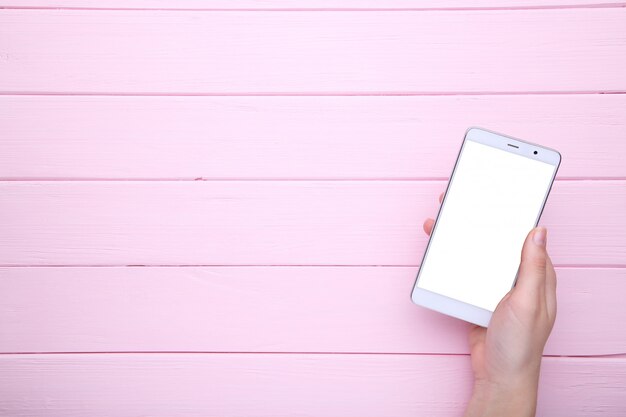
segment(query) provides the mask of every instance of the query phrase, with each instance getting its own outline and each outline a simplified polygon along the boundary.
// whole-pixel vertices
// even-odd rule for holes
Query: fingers
[[[430,218],[428,218],[424,221],[423,226],[423,228],[426,234],[429,235],[431,234],[434,224],[434,219]]]
[[[473,325],[469,333],[469,340],[470,350],[473,351],[479,344],[484,342],[485,337],[486,333],[486,328],[480,327],[482,326]]]
[[[424,221],[423,225],[423,229],[427,235],[431,235],[434,224],[434,219],[430,218],[428,218]],[[439,197],[439,203],[441,204],[443,200],[444,194],[445,193],[441,193]]]
[[[542,302],[545,297],[547,268],[549,259],[546,250],[546,246],[547,230],[542,227],[537,227],[530,232],[525,241],[522,251],[522,257],[515,290],[516,296],[528,297],[533,302]]]
[[[556,315],[557,301],[556,291],[557,283],[556,273],[549,256],[547,256],[546,279],[545,287],[546,299],[546,305],[550,316],[553,321]]]

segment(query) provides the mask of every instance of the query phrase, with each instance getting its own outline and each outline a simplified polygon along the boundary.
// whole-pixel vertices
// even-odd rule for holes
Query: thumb
[[[515,292],[524,294],[530,296],[540,296],[545,295],[546,267],[547,267],[548,257],[546,249],[547,231],[544,227],[537,227],[529,233],[524,243],[522,251],[520,268],[518,274]]]

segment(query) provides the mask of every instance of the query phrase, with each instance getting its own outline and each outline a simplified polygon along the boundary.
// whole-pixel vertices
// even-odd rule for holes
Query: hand
[[[483,416],[534,416],[535,412],[540,366],[544,346],[553,327],[556,315],[556,276],[554,268],[546,250],[547,230],[539,226],[529,233],[524,243],[516,286],[500,301],[492,317],[488,329],[477,326],[472,328],[469,335],[472,365],[474,373],[474,390],[466,412],[466,417]],[[430,236],[434,223],[434,219],[427,219],[424,223],[424,231]]]

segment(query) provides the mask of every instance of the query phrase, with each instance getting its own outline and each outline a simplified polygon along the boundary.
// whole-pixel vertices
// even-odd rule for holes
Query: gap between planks
[[[356,12],[415,12],[468,11],[501,11],[578,9],[600,8],[605,9],[626,7],[625,2],[612,3],[557,5],[498,6],[456,7],[399,7],[395,8],[385,7],[333,7],[267,8],[253,8],[249,7],[237,8],[179,8],[145,7],[141,8],[129,7],[83,7],[73,6],[58,7],[50,6],[0,6],[0,10],[4,9],[11,10],[49,10],[104,11],[130,11],[197,12]]]
[[[265,177],[245,177],[223,178],[206,178],[202,177],[192,178],[115,178],[101,177],[66,178],[44,177],[4,178],[0,178],[0,183],[3,182],[191,182],[195,181],[212,182],[256,182],[366,182],[401,182],[448,181],[449,177],[410,177],[388,178],[329,178],[305,177],[287,178]],[[625,181],[626,177],[559,177],[555,181]]]
[[[327,268],[331,267],[352,268],[374,267],[389,268],[419,268],[420,264],[412,265],[397,265],[375,264],[368,265],[364,264],[356,264],[352,265],[340,264],[317,264],[313,265],[301,264],[181,264],[177,265],[167,264],[92,264],[67,264],[63,265],[55,264],[46,265],[4,264],[0,264],[0,268],[197,268],[201,267],[212,268],[246,268],[265,267],[288,268]],[[577,269],[604,269],[608,268],[619,269],[626,268],[626,264],[554,264],[555,268],[566,269],[564,268]]]
[[[322,92],[308,91],[290,92],[286,91],[264,92],[146,92],[77,92],[17,91],[0,91],[0,96],[110,96],[133,97],[258,97],[292,97],[296,96],[311,97],[338,97],[351,96],[366,97],[389,96],[470,96],[535,95],[621,95],[626,94],[625,90],[564,90],[560,91],[482,91],[478,92],[470,91],[457,91],[453,92],[439,91],[409,91],[405,92],[391,91],[370,92],[348,91],[338,91]]]
[[[42,351],[40,352],[0,352],[0,356],[18,356],[53,355],[143,355],[157,355],[162,354],[183,355],[272,355],[281,356],[308,355],[331,356],[420,356],[443,357],[470,357],[470,354],[447,353],[435,353],[421,352],[417,353],[401,352],[319,352],[312,351],[290,352],[256,351],[149,351],[86,351],[50,352]],[[617,354],[595,355],[542,355],[543,358],[604,359],[617,359],[626,358],[626,353],[621,353]]]

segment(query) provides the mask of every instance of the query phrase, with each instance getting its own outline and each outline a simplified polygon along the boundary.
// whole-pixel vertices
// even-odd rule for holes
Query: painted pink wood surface
[[[626,333],[622,330],[626,309],[620,302],[626,283],[626,163],[625,130],[626,4],[576,0],[445,1],[375,0],[266,1],[182,0],[0,0],[0,180],[0,220],[0,265],[0,301],[0,416],[326,416],[459,416],[465,406],[471,383],[465,324],[412,306],[408,295],[425,242],[420,221],[434,212],[464,130],[478,124],[563,150],[564,164],[543,220],[550,227],[549,247],[559,265],[559,317],[546,354],[607,357],[545,358],[538,416],[626,416]]]
[[[466,323],[414,306],[408,296],[417,271],[416,267],[198,267],[16,268],[0,268],[0,352],[253,352],[307,352],[456,354],[468,352]],[[548,355],[626,355],[626,330],[619,323],[626,323],[626,311],[623,307],[623,295],[626,291],[626,268],[558,268],[559,315],[552,335],[544,353]],[[42,298],[39,294],[54,295]]]
[[[436,215],[437,195],[446,188],[443,181],[135,181],[97,182],[0,182],[0,265],[418,265],[427,241],[422,229],[423,218]],[[623,266],[626,258],[626,181],[562,181],[555,184],[541,221],[550,229],[549,243],[553,261],[557,265]]]
[[[91,355],[5,355],[0,358],[0,391],[7,394],[0,398],[0,410],[11,410],[11,417],[51,416],[84,417],[190,416],[277,416],[354,416],[367,417],[460,416],[470,393],[471,371],[468,356],[256,354],[125,354]],[[626,359],[622,358],[543,358],[537,417],[618,417],[626,414]]]
[[[626,90],[624,71],[626,64],[626,7],[602,8],[496,11],[363,12],[345,11],[311,12],[214,12],[170,11],[0,10],[0,58],[0,93],[208,94],[251,93],[377,94],[386,93],[517,92],[617,92]]]
[[[25,8],[58,8],[103,9],[111,8],[128,10],[139,9],[158,9],[171,10],[190,9],[195,11],[204,10],[277,10],[318,10],[323,9],[356,10],[378,10],[393,9],[404,10],[472,9],[491,8],[501,9],[512,8],[605,7],[623,6],[625,2],[594,0],[475,0],[469,2],[465,0],[362,0],[296,0],[265,0],[261,1],[255,0],[152,0],[0,0],[0,7]]]
[[[558,178],[626,178],[626,95],[488,95],[484,96],[303,97],[220,97],[0,96],[0,126],[3,133],[0,157],[0,178],[7,179],[247,179],[373,179],[404,179],[447,178],[465,130],[472,125],[484,126],[558,149],[563,156]]]

